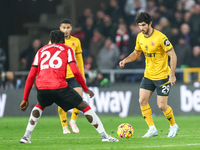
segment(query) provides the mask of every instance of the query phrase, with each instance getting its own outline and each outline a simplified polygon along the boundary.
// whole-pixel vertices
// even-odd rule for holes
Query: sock
[[[149,127],[154,125],[153,119],[152,116],[152,111],[149,104],[145,105],[147,106],[142,106],[141,109],[142,114],[146,122]]]
[[[103,136],[108,137],[108,136],[105,130],[101,121],[94,111],[91,109],[89,105],[86,105],[88,106],[84,109],[82,111],[90,123],[90,124],[94,126],[99,134],[103,137]]]
[[[72,111],[71,119],[76,121],[77,117],[78,117],[80,110],[76,109],[78,108],[73,108],[73,113]]]
[[[174,117],[172,108],[169,106],[167,110],[164,112],[163,112],[166,117],[168,120],[170,124],[170,126],[173,126],[175,123],[175,118]]]
[[[38,104],[32,109],[29,120],[26,130],[26,131],[24,135],[26,138],[30,139],[31,138],[31,134],[35,127],[42,114],[43,110],[44,109],[40,109],[43,107],[40,108],[37,106]],[[35,111],[38,110],[39,112],[39,116],[37,118],[33,116],[33,112]]]
[[[68,126],[67,125],[67,112],[65,112],[62,108],[58,106],[58,112],[60,119],[62,127]]]

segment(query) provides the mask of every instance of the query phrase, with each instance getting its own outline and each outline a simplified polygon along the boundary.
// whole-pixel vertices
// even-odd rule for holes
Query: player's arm
[[[85,77],[84,68],[84,66],[83,59],[81,51],[80,53],[76,53],[76,59],[78,67],[83,77]]]
[[[90,98],[94,96],[94,93],[90,90],[89,90],[83,77],[76,64],[76,62],[72,61],[74,62],[70,62],[69,64],[70,68],[72,71],[76,80],[82,87],[84,91],[90,95]]]
[[[28,104],[28,99],[30,92],[31,89],[33,85],[37,72],[37,67],[32,66],[26,81],[24,91],[23,99],[20,105],[20,109],[23,111],[25,111],[28,106],[29,102]]]
[[[169,80],[172,86],[173,85],[174,85],[176,81],[175,72],[176,67],[177,63],[177,57],[175,52],[173,48],[172,49],[167,52],[167,53],[170,58],[170,66],[171,70]]]
[[[119,64],[120,68],[124,68],[125,64],[131,62],[135,61],[141,54],[142,51],[140,51],[134,50],[132,53],[123,60],[119,62]]]

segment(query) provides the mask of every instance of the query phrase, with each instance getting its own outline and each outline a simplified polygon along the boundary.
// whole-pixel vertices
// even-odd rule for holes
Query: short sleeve
[[[160,41],[161,41],[161,45],[164,51],[167,52],[173,48],[172,44],[170,42],[166,36],[161,36]]]
[[[138,35],[136,40],[136,44],[135,49],[137,51],[142,51],[142,49],[139,43],[139,35]]]

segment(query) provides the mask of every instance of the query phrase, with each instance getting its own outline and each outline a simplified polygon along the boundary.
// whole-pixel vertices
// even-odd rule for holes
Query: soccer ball
[[[119,125],[117,131],[118,136],[121,138],[131,138],[134,132],[133,128],[130,124],[126,123],[123,123]]]

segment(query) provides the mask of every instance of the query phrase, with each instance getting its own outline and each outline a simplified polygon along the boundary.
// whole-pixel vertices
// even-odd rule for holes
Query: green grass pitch
[[[200,150],[200,116],[176,116],[176,121],[180,129],[176,137],[172,138],[167,138],[169,126],[167,119],[163,116],[158,116],[154,117],[154,121],[158,131],[158,136],[146,139],[141,138],[147,131],[148,128],[145,122],[141,116],[130,116],[126,118],[120,118],[116,116],[100,116],[100,120],[101,119],[108,134],[119,139],[119,142],[113,143],[105,143],[101,142],[101,136],[97,132],[92,125],[89,124],[85,117],[82,115],[77,118],[77,124],[80,130],[79,134],[72,133],[66,135],[62,134],[62,128],[60,122],[59,117],[50,117],[42,116],[39,121],[35,129],[32,134],[31,144],[22,144],[18,142],[24,134],[27,124],[29,117],[6,117],[0,118],[0,150],[8,149],[19,150],[29,149],[30,150],[41,150],[45,149],[52,150],[115,150],[158,150]],[[121,123],[128,123],[133,126],[134,132],[132,138],[128,139],[121,139],[118,137],[116,132],[117,128]]]

